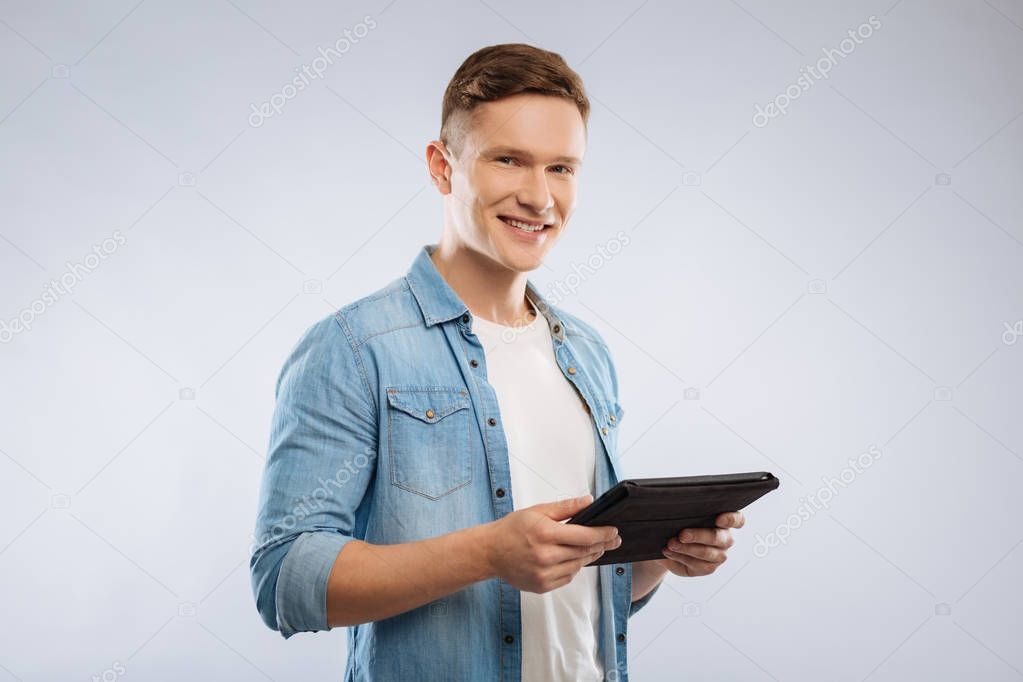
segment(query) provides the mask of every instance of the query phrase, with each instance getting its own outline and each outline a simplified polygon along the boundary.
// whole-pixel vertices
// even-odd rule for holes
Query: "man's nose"
[[[517,199],[520,204],[529,208],[542,219],[546,219],[549,211],[553,206],[554,202],[548,186],[546,170],[541,168],[537,171],[529,173],[524,179],[522,185],[517,193]]]

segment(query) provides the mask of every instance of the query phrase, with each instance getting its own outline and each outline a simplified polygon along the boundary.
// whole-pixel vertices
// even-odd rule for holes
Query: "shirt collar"
[[[439,244],[426,244],[420,249],[411,266],[406,277],[413,295],[421,309],[427,326],[469,315],[467,324],[471,324],[472,314],[465,304],[439,273],[430,257]],[[532,282],[527,279],[526,292],[539,310],[548,321],[553,337],[563,343],[565,336],[565,327],[556,310],[542,295]]]

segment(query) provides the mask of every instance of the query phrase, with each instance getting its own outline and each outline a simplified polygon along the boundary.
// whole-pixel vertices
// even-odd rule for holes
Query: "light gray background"
[[[672,578],[630,626],[630,665],[637,680],[1014,680],[1023,677],[1023,559],[1017,488],[1023,468],[1023,342],[1012,326],[1023,317],[1023,5],[1018,0],[838,2],[433,2],[152,2],[0,4],[0,319],[8,323],[42,297],[45,286],[119,230],[125,242],[0,349],[0,583],[0,679],[339,679],[345,655],[344,630],[284,639],[262,626],[250,592],[247,559],[277,371],[302,330],[334,309],[403,274],[420,247],[440,236],[440,200],[422,165],[424,145],[438,133],[442,89],[461,61],[481,45],[525,41],[560,52],[585,79],[594,106],[579,210],[536,283],[560,282],[623,229],[630,245],[579,282],[562,304],[595,324],[612,346],[622,381],[624,462],[633,477],[770,469],[782,488],[753,506],[724,567],[705,579]],[[249,125],[250,106],[265,101],[368,14],[378,26],[260,127]],[[882,26],[766,126],[754,126],[752,115],[873,14]],[[854,457],[874,446],[881,456],[806,521],[792,516]],[[789,526],[787,543],[757,557],[756,541]]]

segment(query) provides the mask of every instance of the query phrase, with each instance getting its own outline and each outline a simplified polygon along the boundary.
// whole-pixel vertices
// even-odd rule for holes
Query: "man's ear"
[[[429,143],[426,150],[427,167],[433,183],[443,195],[451,192],[451,177],[452,167],[450,153],[442,141],[434,140]]]

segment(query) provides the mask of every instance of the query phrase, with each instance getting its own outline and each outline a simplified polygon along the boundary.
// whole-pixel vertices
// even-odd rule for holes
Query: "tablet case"
[[[567,522],[591,526],[616,526],[623,541],[618,548],[608,551],[587,566],[665,558],[661,550],[670,538],[686,528],[713,528],[718,514],[740,510],[779,486],[779,480],[767,471],[729,474],[621,480]]]

